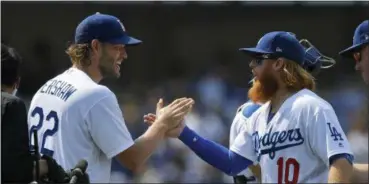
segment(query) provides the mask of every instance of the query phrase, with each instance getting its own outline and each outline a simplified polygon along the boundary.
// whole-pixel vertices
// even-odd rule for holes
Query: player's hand
[[[182,120],[180,124],[172,129],[168,130],[166,133],[166,137],[177,138],[182,132],[185,126],[184,120]],[[144,121],[147,125],[151,126],[155,121],[156,119],[156,115],[151,113],[144,115]]]
[[[181,122],[184,118],[184,116],[188,114],[191,110],[194,103],[194,100],[190,98],[181,98],[173,101],[172,103],[165,107],[164,107],[162,98],[158,101],[156,111],[156,117],[154,121],[156,125],[156,123],[163,125],[168,129],[166,130],[170,130],[177,127]]]
[[[69,176],[67,172],[51,157],[44,155],[43,155],[41,159],[46,161],[48,170],[47,176],[47,179],[53,183],[64,183],[69,182]]]
[[[75,184],[90,184],[90,181],[89,176],[87,172],[83,172],[85,173],[77,174],[77,180]],[[72,174],[72,170],[71,170],[67,172],[69,176],[69,178],[67,182],[69,183],[73,175]]]
[[[190,112],[191,108],[194,103],[194,100],[190,98],[180,98],[175,100],[170,104],[164,107],[164,103],[162,99],[159,100],[157,104],[156,113],[156,117],[155,124],[162,125],[168,130],[170,130],[178,126],[183,119],[185,115],[189,112]]]

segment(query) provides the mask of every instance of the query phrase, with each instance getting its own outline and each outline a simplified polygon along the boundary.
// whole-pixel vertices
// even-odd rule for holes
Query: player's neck
[[[271,111],[272,113],[276,113],[279,109],[285,100],[292,95],[291,91],[290,91],[285,88],[281,88],[277,90],[277,91],[273,96],[270,103],[271,107]]]
[[[97,83],[99,83],[102,79],[103,78],[99,70],[94,70],[93,68],[89,67],[84,67],[76,65],[73,65],[73,67],[78,69],[86,73],[91,79]]]

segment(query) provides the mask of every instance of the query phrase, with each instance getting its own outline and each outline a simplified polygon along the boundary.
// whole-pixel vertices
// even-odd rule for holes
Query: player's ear
[[[283,58],[278,58],[273,64],[273,68],[275,71],[279,71],[282,70],[285,64],[285,62]]]
[[[101,48],[101,44],[97,39],[93,39],[91,42],[91,48],[92,52],[94,55],[98,55],[99,51],[100,53]]]

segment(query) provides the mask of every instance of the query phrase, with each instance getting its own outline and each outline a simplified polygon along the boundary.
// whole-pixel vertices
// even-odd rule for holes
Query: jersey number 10
[[[292,158],[288,158],[285,163],[283,157],[281,157],[277,160],[278,172],[278,184],[286,183],[287,184],[297,184],[299,176],[300,165],[299,164],[296,159]],[[289,179],[289,175],[291,167],[293,167],[292,180]]]
[[[33,118],[37,115],[39,116],[39,120],[37,124],[38,125],[33,125],[31,126],[29,136],[30,134],[30,143],[33,138],[33,131],[35,130],[39,131],[41,129],[45,122],[51,123],[52,120],[54,124],[53,128],[49,129],[48,129],[44,132],[42,138],[40,154],[46,155],[52,157],[54,152],[53,150],[48,150],[50,149],[45,148],[45,142],[47,137],[52,136],[58,131],[59,118],[58,117],[56,112],[55,111],[51,111],[46,115],[46,119],[44,113],[43,108],[39,107],[35,107],[31,113],[31,117]],[[30,144],[32,150],[34,149],[34,145]]]

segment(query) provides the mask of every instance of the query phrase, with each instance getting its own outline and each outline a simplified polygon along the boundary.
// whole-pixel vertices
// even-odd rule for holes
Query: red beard
[[[278,88],[278,84],[277,82],[271,74],[268,73],[270,72],[262,72],[264,73],[259,79],[254,81],[252,87],[249,89],[248,94],[249,99],[255,103],[264,103],[270,100],[271,100],[272,96],[277,92]]]

